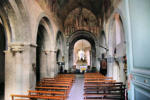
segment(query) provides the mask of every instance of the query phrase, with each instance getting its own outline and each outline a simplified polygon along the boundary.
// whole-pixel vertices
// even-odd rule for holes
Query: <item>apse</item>
[[[90,66],[91,64],[91,45],[88,41],[84,39],[81,39],[77,41],[74,46],[73,63],[75,67],[76,65],[76,69],[78,69],[82,70],[83,66],[86,70],[87,66]]]

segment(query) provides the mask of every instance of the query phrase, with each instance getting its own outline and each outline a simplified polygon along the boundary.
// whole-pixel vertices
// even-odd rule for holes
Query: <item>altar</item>
[[[76,69],[80,70],[80,73],[84,71],[86,71],[87,67],[87,61],[85,60],[78,60],[77,62]]]
[[[80,72],[86,71],[87,67],[88,66],[80,66]]]
[[[76,70],[80,72],[80,73],[85,72],[86,72],[88,64],[87,59],[85,58],[87,58],[85,54],[85,51],[83,50],[83,46],[82,49],[78,51],[78,58],[76,62]]]

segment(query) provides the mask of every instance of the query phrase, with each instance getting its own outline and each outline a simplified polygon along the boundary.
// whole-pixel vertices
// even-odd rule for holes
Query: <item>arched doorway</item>
[[[41,25],[40,25],[38,29],[37,42],[36,56],[36,80],[37,82],[40,81],[41,73],[41,69],[40,71],[41,67],[41,62],[42,50],[44,47],[43,48],[44,44],[44,32],[46,31],[44,27]]]
[[[64,54],[65,56],[64,52],[65,53],[64,49],[65,49],[64,37],[62,33],[63,32],[58,31],[56,38],[56,47],[57,53],[56,54],[57,68],[57,72],[61,73],[60,72],[60,68],[61,70],[61,72],[62,74],[65,68],[64,67],[65,62],[64,64]]]
[[[79,70],[81,72],[86,71],[87,67],[87,66],[91,66],[91,44],[89,43],[90,42],[84,39],[81,39],[75,42],[77,43],[74,44],[73,57],[73,66],[77,69],[75,70]]]
[[[91,46],[91,59],[90,63],[91,67],[96,67],[96,43],[97,41],[94,35],[94,34],[91,33],[87,31],[77,31],[73,33],[72,34],[68,39],[69,49],[69,55],[68,60],[69,58],[68,62],[69,60],[69,67],[72,68],[73,68],[73,60],[74,56],[73,53],[75,44],[78,40],[82,40],[83,39],[89,42]]]
[[[2,99],[4,97],[4,93],[5,81],[5,55],[4,50],[6,50],[6,40],[5,33],[5,29],[3,25],[3,23],[1,19],[0,17],[0,99],[2,95]]]
[[[50,74],[50,72],[48,64],[48,54],[46,53],[50,52],[51,47],[50,34],[51,31],[49,30],[51,29],[50,24],[48,18],[44,17],[43,17],[40,22],[38,27],[37,36],[36,42],[37,46],[36,51],[36,82],[40,81],[41,78],[46,77]]]
[[[118,71],[120,71],[115,74],[118,75],[119,79],[118,77],[118,81],[120,81],[124,83],[125,85],[126,79],[126,72],[127,68],[126,64],[128,62],[124,60],[127,60],[123,58],[126,56],[126,47],[125,36],[124,29],[121,17],[118,12],[117,14],[116,12],[115,17],[115,24],[116,36],[115,34],[116,38],[115,36],[116,41],[115,39],[116,43],[115,41],[116,46],[114,50],[114,56],[118,59],[116,59],[118,63],[117,66],[118,64]]]
[[[125,72],[127,68],[126,67],[126,61],[124,61],[126,57],[125,58],[126,54],[126,47],[125,36],[122,20],[119,14],[117,13],[115,13],[113,19],[112,18],[112,23],[110,25],[111,28],[110,29],[108,44],[109,46],[109,55],[114,59],[113,62],[110,62],[112,63],[108,65],[110,65],[108,71],[108,76],[113,76],[113,77],[116,81],[125,83],[126,79],[125,80],[126,75]]]
[[[63,69],[64,68],[59,68],[62,67],[62,54],[60,50],[58,48],[56,55],[57,68],[57,72],[59,73],[63,73]],[[61,71],[59,70],[61,69]]]

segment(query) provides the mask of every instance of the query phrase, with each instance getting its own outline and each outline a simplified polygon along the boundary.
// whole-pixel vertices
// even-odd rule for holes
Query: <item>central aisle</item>
[[[84,91],[84,75],[82,74],[80,75],[76,75],[76,78],[75,83],[74,83],[69,95],[68,100],[82,100],[85,98],[83,97]]]

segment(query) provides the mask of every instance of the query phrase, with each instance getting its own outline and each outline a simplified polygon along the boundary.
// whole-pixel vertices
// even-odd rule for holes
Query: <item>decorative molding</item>
[[[26,46],[22,43],[11,43],[10,45],[9,43],[10,50],[13,52],[20,52],[20,53],[24,51],[24,46]]]
[[[24,46],[28,46],[35,47],[36,49],[37,45],[38,44],[30,43],[24,43],[23,42]]]
[[[145,96],[150,97],[150,95],[148,91],[150,90],[150,86],[148,86],[142,83],[137,81],[134,81],[132,80],[133,84],[135,84],[136,87],[135,88],[136,88],[136,90],[137,90],[146,96]],[[144,91],[142,89],[145,89],[148,90],[146,93],[145,90]],[[137,87],[139,87],[138,89]],[[140,88],[142,88],[140,89]]]
[[[23,42],[25,43],[13,42],[15,43],[9,43],[8,46],[9,50],[7,51],[11,50],[9,51],[16,52],[23,52],[25,49],[24,50],[25,46],[29,46],[35,48],[37,47],[37,45],[33,43],[27,43]]]
[[[49,50],[43,50],[43,52],[47,55],[52,51]]]
[[[29,45],[32,47],[35,47],[36,49],[37,45],[37,44],[30,43]]]
[[[133,68],[135,69],[131,70],[131,73],[141,75],[141,74],[145,76],[146,74],[146,76],[150,76],[150,70],[142,69]]]
[[[57,52],[56,50],[50,50],[50,52],[58,53]]]

